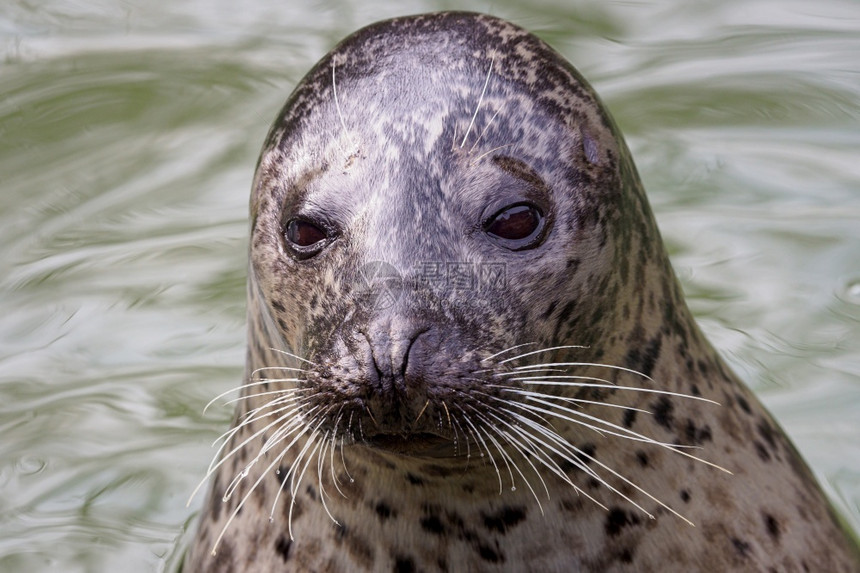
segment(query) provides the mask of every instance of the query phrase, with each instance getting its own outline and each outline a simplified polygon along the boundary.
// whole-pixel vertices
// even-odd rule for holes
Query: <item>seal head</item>
[[[452,12],[396,19],[369,26],[347,38],[313,68],[292,94],[269,133],[252,190],[247,380],[220,461],[212,465],[213,488],[189,562],[191,570],[526,570],[583,570],[731,569],[854,570],[859,559],[810,473],[773,420],[712,350],[689,315],[624,140],[591,88],[572,66],[538,38],[511,24],[489,16]]]

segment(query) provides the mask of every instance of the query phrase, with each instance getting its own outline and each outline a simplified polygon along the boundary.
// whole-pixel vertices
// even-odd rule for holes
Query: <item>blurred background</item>
[[[5,0],[0,7],[0,571],[173,571],[191,535],[202,496],[184,505],[214,452],[208,446],[229,425],[231,406],[202,411],[209,399],[239,383],[243,370],[247,199],[256,158],[270,123],[298,79],[340,39],[360,26],[392,16],[446,9],[469,9],[503,16],[537,33],[573,62],[597,89],[626,135],[693,311],[712,341],[773,412],[811,465],[843,517],[860,532],[860,7],[855,0],[677,0],[585,2],[567,0],[452,2],[407,0],[395,9],[381,2],[350,0],[308,2],[200,0]]]

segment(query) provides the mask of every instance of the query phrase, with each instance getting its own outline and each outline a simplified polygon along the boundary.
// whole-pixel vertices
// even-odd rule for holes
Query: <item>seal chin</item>
[[[429,433],[403,434],[387,434],[381,433],[368,438],[364,444],[370,447],[403,456],[421,458],[449,458],[457,456],[455,445],[450,439]]]

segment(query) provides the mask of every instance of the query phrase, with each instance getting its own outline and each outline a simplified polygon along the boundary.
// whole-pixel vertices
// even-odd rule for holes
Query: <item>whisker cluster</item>
[[[552,424],[581,428],[603,438],[615,438],[658,447],[728,473],[725,469],[686,451],[695,447],[664,442],[603,418],[599,409],[621,409],[650,415],[646,409],[579,397],[576,393],[585,390],[644,393],[717,403],[703,397],[652,388],[654,380],[640,371],[616,365],[581,361],[537,362],[522,363],[543,354],[581,350],[582,346],[559,346],[523,351],[534,342],[513,346],[483,358],[464,387],[456,389],[443,400],[427,399],[415,418],[414,424],[429,414],[453,442],[455,456],[465,456],[467,463],[476,455],[493,467],[501,496],[507,483],[511,492],[522,482],[543,514],[542,498],[552,497],[544,474],[550,474],[606,511],[606,506],[575,483],[569,471],[578,470],[652,519],[655,515],[616,484],[624,484],[692,526],[690,520],[596,457],[593,451],[577,446]],[[271,507],[270,520],[274,520],[275,510],[283,493],[290,497],[287,515],[288,532],[293,540],[292,518],[298,490],[309,469],[315,467],[321,505],[333,523],[339,524],[330,505],[331,495],[324,485],[326,475],[339,496],[346,498],[339,475],[355,482],[345,464],[344,448],[357,441],[365,441],[362,419],[378,425],[369,407],[331,401],[324,404],[312,401],[314,389],[298,385],[316,364],[289,352],[278,352],[304,363],[310,368],[270,366],[254,369],[249,382],[219,395],[205,407],[237,390],[242,394],[224,403],[250,404],[235,426],[215,441],[220,444],[205,476],[192,495],[198,491],[204,482],[230,460],[245,460],[249,448],[260,447],[256,454],[244,461],[223,492],[223,502],[229,501],[265,457],[272,454],[232,511],[213,546],[213,555],[229,526],[262,480],[273,472],[278,476],[279,487]],[[603,369],[610,373],[632,375],[644,385],[618,384],[606,377],[574,373],[580,368]],[[250,407],[255,401],[263,400],[262,406]],[[551,388],[554,394],[539,390],[544,387]],[[269,377],[282,372],[288,376]]]

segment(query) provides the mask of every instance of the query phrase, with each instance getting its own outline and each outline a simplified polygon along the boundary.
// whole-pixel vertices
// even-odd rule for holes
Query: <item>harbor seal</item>
[[[237,402],[236,418],[209,473],[213,482],[185,568],[189,571],[742,571],[858,571],[857,545],[840,524],[815,480],[775,421],[711,348],[685,305],[629,151],[607,111],[579,73],[541,40],[508,22],[485,15],[449,12],[394,19],[363,28],[340,43],[311,70],[291,95],[265,141],[252,189],[246,379]]]

